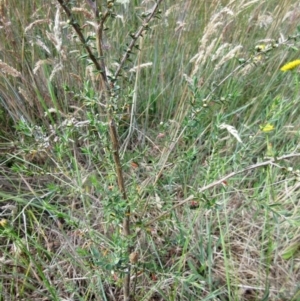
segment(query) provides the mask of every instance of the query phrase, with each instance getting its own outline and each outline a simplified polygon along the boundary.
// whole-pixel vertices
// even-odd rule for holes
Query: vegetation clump
[[[300,300],[299,191],[299,64],[300,30],[297,23],[300,12],[299,1],[239,1],[103,0],[69,1],[63,0],[11,1],[1,0],[0,5],[0,257],[1,263],[0,300],[126,300],[240,300]]]

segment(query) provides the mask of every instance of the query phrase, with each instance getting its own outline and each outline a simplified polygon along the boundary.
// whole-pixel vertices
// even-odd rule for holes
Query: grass
[[[0,60],[0,275],[1,300],[124,300],[124,279],[130,275],[130,300],[299,300],[299,118],[299,68],[285,72],[279,70],[284,64],[299,59],[299,34],[297,21],[300,11],[297,1],[177,1],[162,1],[160,14],[150,22],[149,28],[138,40],[140,50],[134,49],[114,85],[115,95],[107,107],[100,85],[100,78],[57,1],[28,3],[0,1],[1,51]],[[117,16],[107,20],[103,38],[105,63],[109,73],[114,73],[131,40],[130,33],[135,32],[143,20],[142,13],[152,8],[152,1],[131,1],[127,7],[118,3],[111,9]],[[85,2],[71,1],[69,5],[85,37],[90,37],[86,43],[96,54],[94,19],[92,9]],[[118,189],[114,154],[108,128],[108,109],[117,123],[121,162],[127,198]],[[124,235],[122,225],[130,206],[130,235]],[[136,252],[139,259],[129,262],[129,251]],[[106,1],[98,1],[105,12]],[[269,132],[265,131],[267,124],[275,128]]]

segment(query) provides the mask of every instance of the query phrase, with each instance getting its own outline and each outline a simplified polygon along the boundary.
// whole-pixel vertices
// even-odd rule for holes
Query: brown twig
[[[79,25],[73,17],[72,13],[64,2],[64,0],[57,0],[60,4],[64,10],[66,14],[69,19],[68,22],[74,29],[78,36],[80,40],[80,41],[85,48],[90,58],[95,66],[97,70],[101,71],[101,68],[98,62],[91,49],[86,43],[86,41]]]
[[[116,129],[115,123],[112,117],[108,117],[110,118],[109,122],[110,136],[112,141],[113,151],[113,155],[116,168],[117,178],[118,182],[118,186],[124,200],[127,200],[126,190],[125,187],[122,168],[120,160],[119,149],[118,137]],[[124,277],[124,281],[123,285],[124,291],[124,301],[130,301],[130,274],[131,266],[129,263],[127,267],[128,270]],[[123,233],[125,237],[130,237],[130,208],[128,203],[123,220]],[[129,243],[128,254],[131,254],[132,248]]]
[[[145,19],[143,23],[137,31],[136,33],[131,35],[132,39],[122,58],[120,63],[116,71],[115,72],[114,77],[116,78],[119,76],[122,69],[125,63],[128,59],[133,49],[133,48],[137,41],[140,36],[142,35],[143,31],[147,29],[150,21],[154,17],[157,12],[159,6],[163,0],[158,0],[149,16]]]
[[[255,169],[269,165],[272,165],[279,161],[285,160],[291,158],[300,156],[300,153],[294,153],[296,154],[291,154],[283,156],[277,158],[273,158],[267,161],[266,161],[252,165],[249,166],[243,169],[238,171],[232,172],[222,178],[207,185],[203,187],[198,190],[198,193],[201,193],[214,187],[220,184],[221,184],[230,178],[239,174]],[[167,215],[175,209],[182,206],[183,205],[194,199],[195,197],[194,195],[190,195],[190,196],[175,205],[170,209],[167,211],[162,213],[158,216],[151,220],[145,224],[145,228],[149,226],[158,220]]]
[[[68,21],[69,23],[73,28],[77,34],[80,41],[84,47],[88,54],[96,69],[100,72],[102,80],[105,83],[107,90],[109,87],[106,75],[105,68],[103,68],[93,53],[92,49],[87,45],[86,41],[79,25],[74,18],[72,13],[68,7],[65,3],[64,0],[57,0],[61,6],[64,10],[66,14],[69,19]]]

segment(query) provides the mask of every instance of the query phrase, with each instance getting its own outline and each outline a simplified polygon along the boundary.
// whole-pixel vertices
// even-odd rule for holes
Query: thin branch
[[[127,200],[126,190],[124,182],[123,172],[119,152],[119,146],[118,137],[114,120],[110,115],[109,118],[109,122],[110,138],[111,136],[113,151],[112,149],[115,164],[118,184],[118,186],[124,200]],[[123,285],[124,291],[124,301],[130,301],[130,274],[131,266],[129,263],[127,267],[128,271],[124,276],[124,281]],[[127,201],[127,206],[123,220],[123,232],[124,236],[128,238],[130,235],[130,207]],[[129,243],[128,250],[128,254],[130,254],[132,248]]]
[[[74,20],[73,15],[72,13],[65,3],[64,0],[57,0],[60,4],[61,6],[64,10],[69,20],[70,25],[72,26],[77,34],[80,41],[84,47],[88,54],[96,69],[100,72],[102,79],[105,83],[108,88],[108,84],[105,72],[105,69],[103,69],[91,49],[87,44],[84,36],[79,25],[75,19]]]
[[[147,29],[150,21],[155,15],[157,11],[159,6],[163,0],[158,0],[155,5],[152,11],[149,16],[145,19],[143,23],[135,34],[131,35],[132,39],[132,40],[129,45],[125,52],[117,69],[115,72],[114,76],[116,79],[119,75],[125,63],[128,59],[138,38],[142,35],[143,31]]]
[[[243,169],[238,171],[232,172],[222,178],[211,183],[199,189],[198,192],[201,193],[214,187],[220,184],[221,184],[230,178],[239,174],[244,173],[251,170],[270,165],[274,165],[276,162],[284,160],[295,157],[300,157],[300,153],[296,153],[292,154],[286,155],[276,158],[273,158],[267,161],[266,161],[252,165],[249,166]],[[156,217],[145,224],[145,227],[149,226],[158,220],[167,215],[172,211],[177,208],[180,207],[185,204],[194,199],[196,197],[193,195],[191,195],[185,199],[172,207],[172,208]]]

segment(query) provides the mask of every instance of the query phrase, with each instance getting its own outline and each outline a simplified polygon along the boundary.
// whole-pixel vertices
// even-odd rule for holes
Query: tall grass
[[[57,1],[14,1],[0,1],[0,123],[0,257],[1,261],[0,300],[120,300],[124,298],[123,280],[130,275],[130,300],[298,300],[299,296],[299,142],[299,69],[281,72],[279,67],[298,58],[299,34],[297,21],[300,14],[298,1],[287,0],[281,1],[163,1],[159,13],[141,37],[114,84],[114,96],[108,108],[104,100],[100,77]],[[115,4],[112,10],[114,17],[107,20],[103,38],[104,61],[111,79],[135,32],[155,2],[134,0],[127,5]],[[97,54],[94,14],[87,2],[69,1],[68,6],[80,26],[89,47]],[[127,198],[126,203],[119,193],[106,112],[110,109],[117,125]],[[131,235],[124,239],[122,224],[128,203],[130,207]],[[97,1],[103,12],[107,7],[106,1]],[[136,257],[129,257],[128,245]],[[275,128],[268,133],[266,125]]]

